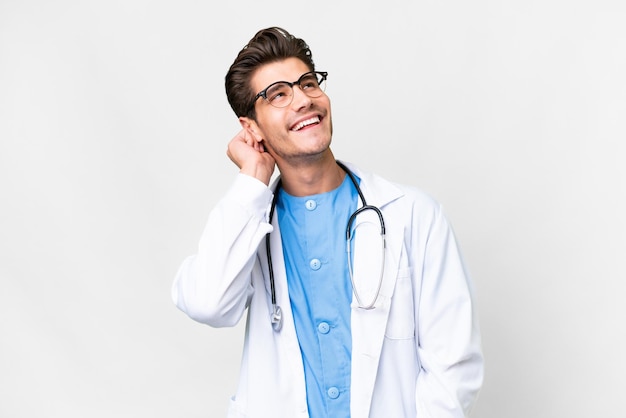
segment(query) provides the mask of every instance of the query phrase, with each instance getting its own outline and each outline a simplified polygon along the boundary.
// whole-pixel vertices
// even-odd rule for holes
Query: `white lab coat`
[[[374,310],[359,309],[353,297],[351,320],[352,339],[351,418],[446,418],[467,416],[482,383],[483,365],[476,311],[472,297],[473,290],[451,229],[438,203],[419,190],[392,183],[348,165],[361,180],[361,188],[368,204],[378,206],[383,214],[386,227],[386,239],[383,283]],[[304,372],[290,305],[278,223],[275,215],[271,226],[267,221],[273,190],[254,178],[240,174],[228,192],[211,212],[196,255],[187,258],[182,264],[172,287],[172,297],[177,306],[195,320],[215,327],[234,326],[247,310],[247,325],[238,388],[230,403],[229,418],[308,418]],[[362,301],[366,305],[375,295],[379,279],[381,249],[377,219],[366,220],[367,214],[358,223],[354,254],[354,278]],[[271,303],[264,235],[272,231],[271,244],[278,304],[283,310],[284,324],[280,332],[275,332],[270,323]],[[371,237],[362,237],[376,231]]]

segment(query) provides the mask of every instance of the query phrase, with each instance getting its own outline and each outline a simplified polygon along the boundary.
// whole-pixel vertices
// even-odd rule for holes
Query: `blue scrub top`
[[[304,367],[309,414],[311,418],[350,418],[351,334],[350,324],[351,314],[352,289],[349,277],[345,239],[345,229],[350,215],[356,210],[358,195],[347,174],[339,188],[326,193],[303,197],[291,196],[281,189],[276,207],[280,227],[290,300]]]

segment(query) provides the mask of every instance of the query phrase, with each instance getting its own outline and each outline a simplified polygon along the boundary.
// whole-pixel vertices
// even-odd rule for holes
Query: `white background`
[[[189,320],[170,303],[170,284],[182,259],[193,252],[208,213],[234,177],[237,168],[225,157],[226,144],[239,128],[223,92],[224,75],[239,50],[259,28],[280,25],[310,43],[318,69],[328,71],[335,126],[333,148],[337,156],[394,180],[419,186],[442,202],[456,231],[476,285],[486,362],[486,380],[472,418],[623,417],[626,367],[625,223],[626,7],[623,1],[546,0],[414,1],[280,1],[0,0],[0,418],[44,417],[223,417],[238,373],[243,327],[213,329]]]

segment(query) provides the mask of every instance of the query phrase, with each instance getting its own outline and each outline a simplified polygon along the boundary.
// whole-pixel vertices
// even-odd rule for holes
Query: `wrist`
[[[249,166],[241,167],[240,172],[241,173],[257,179],[262,182],[266,185],[269,185],[270,180],[273,173],[273,171],[268,170],[266,166],[262,165],[255,165],[253,166]]]

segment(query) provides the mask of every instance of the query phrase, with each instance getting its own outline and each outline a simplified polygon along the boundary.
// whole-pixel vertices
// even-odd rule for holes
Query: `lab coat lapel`
[[[351,417],[356,418],[368,418],[386,328],[390,310],[390,302],[395,286],[404,233],[402,226],[393,222],[393,220],[385,219],[386,237],[383,278],[380,293],[376,301],[375,308],[368,310],[359,307],[355,296],[353,296],[351,324],[352,328],[352,336]],[[379,234],[379,221],[375,212],[368,210],[360,220],[355,233],[354,252],[354,283],[363,305],[369,304],[375,296],[380,276],[380,260],[382,252],[379,235],[375,237],[374,230]],[[379,184],[380,180],[354,170],[361,179],[361,187],[368,203],[378,207],[384,212],[384,206],[400,196],[399,190],[389,183]],[[360,232],[365,232],[364,236],[358,236]]]
[[[299,353],[299,347],[297,343],[297,338],[288,290],[286,270],[283,255],[282,241],[280,233],[280,228],[276,212],[272,221],[274,231],[270,233],[270,240],[272,261],[274,273],[276,300],[277,305],[281,308],[283,319],[282,329],[278,334],[282,337],[286,337],[288,341],[294,340],[296,345],[290,344],[293,353]],[[265,282],[268,305],[268,312],[272,312],[271,297],[271,288],[269,278]],[[296,363],[301,367],[301,362],[297,355],[297,362],[295,358],[290,359],[292,363]],[[295,352],[293,348],[298,348]],[[261,258],[266,260],[266,257]],[[292,367],[296,366],[292,364]]]
[[[367,310],[359,307],[354,296],[353,298],[351,323],[352,329],[352,395],[351,409],[353,418],[365,418],[369,416],[369,411],[377,373],[380,356],[390,309],[391,296],[395,287],[403,231],[396,232],[390,231],[386,244],[386,256],[382,287],[374,309]],[[355,249],[355,281],[357,288],[360,284],[360,275],[378,276],[378,269],[365,270],[370,264],[370,256],[377,257],[372,253]],[[369,292],[363,299],[371,300]]]
[[[281,390],[287,390],[292,398],[296,399],[298,405],[306,405],[306,391],[304,370],[289,297],[286,271],[283,254],[282,242],[277,214],[274,213],[272,221],[273,230],[270,234],[270,242],[276,294],[276,301],[282,312],[283,322],[281,331],[270,333],[276,344],[282,348],[279,362],[276,366],[277,373],[284,370],[288,377],[284,379],[289,382],[289,387],[282,387]],[[266,292],[267,312],[267,321],[270,322],[270,312],[272,312],[271,295],[271,287],[267,276],[264,282]],[[267,261],[265,245],[262,244],[260,254],[261,264],[264,272],[269,272],[269,267]],[[274,184],[271,190],[276,190]]]

